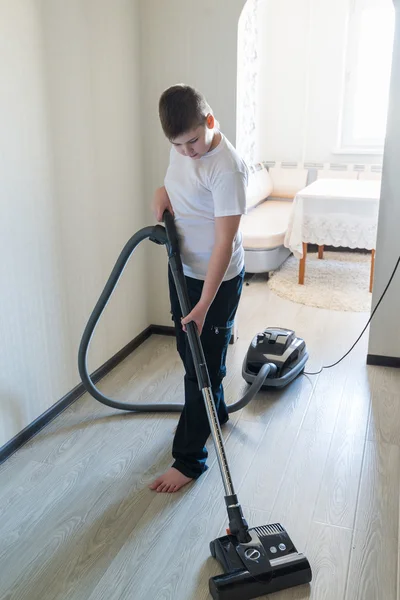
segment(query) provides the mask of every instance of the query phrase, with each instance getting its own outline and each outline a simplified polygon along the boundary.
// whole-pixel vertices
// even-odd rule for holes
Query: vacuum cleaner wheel
[[[215,544],[212,540],[212,542],[210,542],[210,553],[213,558],[216,558],[216,555]]]

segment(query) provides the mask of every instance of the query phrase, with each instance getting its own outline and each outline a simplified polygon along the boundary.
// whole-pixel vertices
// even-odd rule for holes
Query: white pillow
[[[269,197],[272,191],[273,187],[272,181],[267,169],[263,167],[263,168],[253,173],[249,172],[249,179],[246,196],[246,205],[248,210],[254,207],[264,200]]]
[[[318,179],[339,179],[354,180],[358,179],[358,171],[340,170],[324,169],[318,171]]]
[[[293,199],[299,191],[305,188],[307,184],[307,179],[308,173],[307,169],[297,168],[293,169],[276,167],[272,167],[269,172],[273,183],[273,192],[272,194],[273,198],[288,198]]]
[[[382,179],[382,174],[377,172],[367,171],[363,172],[360,172],[359,175],[359,180],[378,180],[378,181]]]

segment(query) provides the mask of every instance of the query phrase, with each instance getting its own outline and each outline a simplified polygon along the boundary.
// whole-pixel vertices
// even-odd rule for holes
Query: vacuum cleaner
[[[212,541],[210,545],[211,555],[220,562],[225,573],[209,579],[209,588],[213,600],[248,600],[295,586],[311,583],[312,575],[311,567],[306,557],[297,550],[283,526],[278,523],[249,528],[235,491],[227,459],[220,425],[212,393],[208,370],[199,334],[194,322],[187,324],[187,333],[198,382],[204,400],[224,488],[229,525],[225,535]],[[148,239],[167,248],[169,264],[177,291],[182,314],[188,314],[191,310],[179,249],[179,241],[173,217],[167,210],[163,216],[164,226],[145,227],[132,236],[121,252],[102,293],[88,321],[81,340],[78,357],[78,366],[83,385],[94,398],[111,407],[124,410],[143,412],[180,412],[183,404],[130,404],[113,400],[102,394],[94,384],[87,370],[87,354],[91,338],[100,317],[112,294],[133,251],[140,242]],[[228,412],[234,412],[246,406],[261,388],[285,386],[303,371],[308,357],[304,341],[296,336],[293,331],[281,328],[268,328],[256,335],[251,343],[243,364],[243,377],[251,385],[242,398],[228,406]]]
[[[276,368],[275,374],[264,381],[261,387],[264,389],[268,387],[284,387],[299,375],[303,371],[308,358],[305,342],[300,338],[296,336],[294,331],[282,328],[267,328],[262,332],[258,333],[253,339],[247,352],[243,363],[242,372],[243,377],[248,383],[253,384],[257,377],[260,371],[266,363],[272,363]]]

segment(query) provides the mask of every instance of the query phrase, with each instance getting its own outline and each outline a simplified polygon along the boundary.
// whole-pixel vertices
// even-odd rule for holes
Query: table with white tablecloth
[[[319,246],[319,258],[323,258],[323,247],[327,245],[337,247],[366,249],[372,250],[370,290],[372,288],[380,194],[381,182],[373,180],[338,180],[321,179],[314,182],[299,192],[294,200],[284,243],[300,261],[299,270],[299,284],[304,283],[307,248],[308,242]]]

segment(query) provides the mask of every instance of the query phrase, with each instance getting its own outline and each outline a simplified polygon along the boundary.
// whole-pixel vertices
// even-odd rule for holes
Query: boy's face
[[[176,149],[181,155],[189,157],[195,160],[200,158],[206,154],[210,150],[214,137],[214,119],[212,115],[208,115],[205,123],[171,140],[172,143]]]

